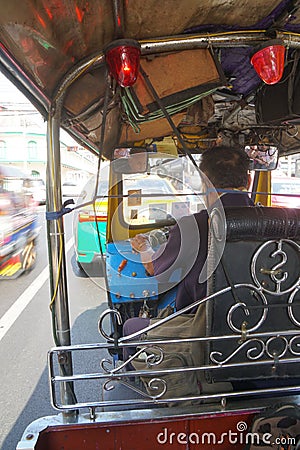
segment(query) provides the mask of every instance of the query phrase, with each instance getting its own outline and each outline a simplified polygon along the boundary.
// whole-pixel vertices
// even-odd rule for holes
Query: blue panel
[[[140,301],[143,299],[158,300],[158,284],[156,278],[154,277],[147,276],[145,269],[140,260],[140,255],[133,252],[129,241],[119,241],[117,242],[107,244],[106,261],[108,284],[109,289],[111,293],[111,298],[113,303],[122,303],[136,301]]]

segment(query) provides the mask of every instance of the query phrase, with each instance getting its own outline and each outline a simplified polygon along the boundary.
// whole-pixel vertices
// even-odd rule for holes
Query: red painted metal
[[[134,421],[130,422],[115,422],[70,425],[62,427],[49,427],[41,433],[35,450],[142,450],[162,449],[167,450],[195,450],[201,448],[212,450],[216,448],[220,450],[229,450],[233,448],[241,450],[245,447],[248,432],[254,416],[257,411],[241,412],[233,414],[222,414],[164,419],[156,419],[145,422]]]

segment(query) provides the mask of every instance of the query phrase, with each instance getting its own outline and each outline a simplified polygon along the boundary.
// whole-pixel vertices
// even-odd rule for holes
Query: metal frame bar
[[[50,275],[51,308],[55,308],[52,313],[53,327],[53,333],[58,345],[71,345],[71,336],[69,312],[68,299],[68,290],[66,272],[64,227],[63,217],[52,220],[47,220],[47,230],[48,252]],[[59,211],[62,207],[61,178],[60,149],[60,124],[61,112],[63,101],[62,95],[54,108],[52,108],[48,118],[47,143],[47,170],[46,174],[47,200],[47,211]],[[60,354],[61,373],[67,375],[73,375],[71,354],[65,353],[62,358]],[[71,404],[74,400],[74,395],[72,395],[72,384],[65,384],[63,389],[61,389],[61,400],[63,404]],[[70,416],[74,416],[74,411]]]
[[[53,360],[55,355],[59,354],[62,350],[60,347],[49,350],[48,356],[49,374],[51,382],[51,399],[53,407],[58,410],[68,410],[72,408],[77,409],[118,406],[157,405],[162,405],[168,403],[180,403],[193,400],[213,400],[218,399],[224,403],[224,400],[231,398],[237,399],[241,397],[271,394],[288,394],[292,395],[300,390],[298,385],[273,388],[249,389],[244,391],[224,392],[202,394],[197,396],[189,396],[177,397],[165,399],[155,398],[145,393],[145,399],[109,400],[79,402],[74,405],[59,403],[56,394],[56,386],[61,383],[88,380],[92,381],[99,380],[106,382],[118,383],[123,384],[130,388],[130,385],[125,381],[128,376],[137,378],[145,376],[155,378],[171,373],[193,371],[218,370],[220,366],[201,366],[185,368],[162,369],[152,370],[137,370],[133,372],[123,372],[112,369],[111,371],[80,374],[69,376],[62,376],[56,375]],[[113,349],[114,345],[104,344],[90,344],[88,345],[81,345],[64,347],[63,351],[91,351],[105,349]],[[241,367],[273,365],[274,361],[270,360],[258,361],[230,364],[222,364],[222,369],[232,367]],[[161,341],[147,341],[143,342],[143,346],[147,346],[172,343],[180,341],[168,339]],[[281,359],[279,364],[283,363],[288,364],[298,363],[299,357]],[[193,338],[188,341],[193,341],[210,340],[206,338]],[[127,345],[141,345],[141,342],[132,342]],[[132,384],[131,388],[134,393],[136,389]],[[258,334],[261,337],[270,333]],[[237,336],[226,336],[233,338]],[[124,347],[120,344],[120,348]],[[223,339],[223,336],[218,338]]]

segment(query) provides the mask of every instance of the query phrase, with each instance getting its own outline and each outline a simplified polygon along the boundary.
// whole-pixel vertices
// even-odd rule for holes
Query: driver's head
[[[250,161],[246,152],[238,147],[232,147],[219,146],[206,150],[202,155],[200,166],[201,171],[205,174],[213,185],[217,188],[240,188],[247,187],[249,178],[248,174]]]

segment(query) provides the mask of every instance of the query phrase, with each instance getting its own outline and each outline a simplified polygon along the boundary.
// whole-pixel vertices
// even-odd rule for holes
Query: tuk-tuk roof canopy
[[[281,39],[286,48],[285,65],[297,60],[300,40],[300,2],[295,0],[235,0],[228,2],[221,0],[163,0],[52,0],[1,0],[1,28],[0,69],[28,98],[46,118],[61,108],[62,126],[74,137],[94,152],[98,152],[110,159],[117,145],[133,145],[137,142],[159,142],[169,135],[181,151],[182,143],[165,117],[164,109],[155,97],[155,93],[159,96],[186,146],[193,152],[200,152],[221,136],[224,141],[242,143],[246,145],[257,144],[262,141],[278,146],[281,154],[295,153],[299,150],[298,127],[293,108],[286,115],[272,120],[263,104],[264,85],[249,61],[257,46],[274,39]],[[123,38],[136,40],[141,46],[141,70],[135,87],[123,89],[116,84],[107,74],[103,49],[112,42]],[[279,101],[288,101],[287,93]],[[275,110],[277,100],[273,94]]]

